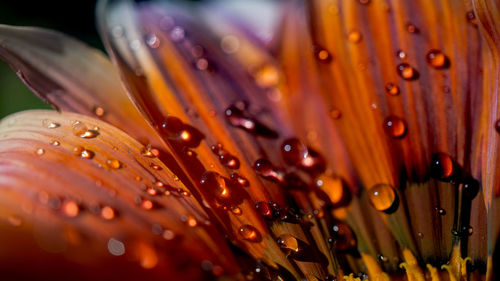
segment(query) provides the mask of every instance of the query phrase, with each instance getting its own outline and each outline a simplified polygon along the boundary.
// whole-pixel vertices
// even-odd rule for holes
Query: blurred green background
[[[98,48],[103,49],[96,30],[95,25],[94,10],[96,1],[90,0],[82,1],[0,1],[0,24],[18,25],[25,26],[36,26],[58,30],[84,41],[93,46]],[[6,63],[0,60],[0,119],[11,113],[23,110],[37,108],[49,108],[49,106],[40,101],[19,79]]]

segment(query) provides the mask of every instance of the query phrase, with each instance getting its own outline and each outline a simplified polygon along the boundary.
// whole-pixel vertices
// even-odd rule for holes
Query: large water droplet
[[[447,180],[451,179],[454,173],[454,162],[450,156],[446,154],[442,153],[437,153],[433,155],[430,166],[430,171],[432,176],[439,179],[443,180]]]
[[[396,139],[404,137],[406,133],[406,125],[403,119],[400,118],[395,116],[388,116],[384,121],[384,129],[386,134]]]
[[[433,49],[432,49],[427,53],[426,58],[427,62],[433,67],[437,69],[441,69],[449,67],[450,63],[448,58],[439,50]]]
[[[326,203],[332,204],[335,207],[342,206],[346,204],[350,201],[351,197],[349,191],[344,184],[343,180],[339,177],[334,175],[322,175],[316,179],[315,184],[318,189],[316,192],[320,199],[327,201]],[[327,196],[324,198],[323,194]]]
[[[178,118],[169,115],[161,125],[161,130],[168,139],[182,144],[188,147],[193,148],[197,147],[201,142],[203,138],[203,134],[193,127],[184,123]]]
[[[414,80],[418,78],[419,76],[418,71],[407,63],[402,63],[397,66],[397,71],[400,77],[401,77],[406,80]]]
[[[394,205],[397,204],[397,195],[394,189],[391,185],[387,184],[377,184],[367,191],[368,193],[368,197],[372,205],[376,210],[381,211],[387,212],[392,210],[389,210],[398,206]]]
[[[281,248],[288,251],[298,252],[299,250],[299,244],[296,238],[291,235],[287,234],[282,234],[284,235],[280,235],[277,240],[277,243],[280,247]]]
[[[260,242],[262,239],[260,232],[253,226],[248,224],[243,224],[245,225],[240,226],[239,231],[238,229],[240,235],[246,240],[252,242]]]

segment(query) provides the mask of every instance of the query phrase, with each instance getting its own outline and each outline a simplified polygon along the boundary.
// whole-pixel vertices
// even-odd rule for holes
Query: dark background
[[[103,49],[95,27],[95,23],[94,10],[96,1],[92,0],[62,1],[44,1],[0,0],[0,24],[18,25],[27,26],[38,26],[58,30],[84,41],[93,46],[98,48]],[[49,108],[47,105],[40,101],[22,83],[15,74],[4,62],[0,60],[0,119],[8,114],[31,108]]]

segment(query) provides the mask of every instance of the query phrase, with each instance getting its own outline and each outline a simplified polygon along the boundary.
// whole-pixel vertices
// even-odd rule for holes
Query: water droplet
[[[196,60],[196,68],[199,70],[207,70],[209,66],[209,63],[207,59],[203,58],[200,58]]]
[[[385,133],[395,139],[401,138],[405,136],[406,132],[406,125],[403,119],[400,118],[395,116],[388,116],[384,121],[384,127]]]
[[[237,207],[232,207],[231,210],[231,212],[235,215],[239,216],[242,215],[243,212],[242,212],[241,208]]]
[[[329,201],[329,203],[336,207],[345,205],[350,201],[351,197],[349,192],[344,184],[343,180],[339,176],[333,175],[327,175],[323,174],[315,180],[315,184],[321,193],[317,190],[316,192],[319,198],[325,200]],[[324,198],[323,193],[328,198]]]
[[[184,123],[178,118],[169,115],[161,125],[161,130],[166,136],[170,140],[178,142],[188,147],[193,148],[197,147],[201,142],[204,136],[198,130],[191,126]]]
[[[434,154],[431,160],[430,169],[431,175],[436,178],[443,180],[447,180],[451,178],[454,172],[454,162],[450,156],[446,154],[442,153],[438,153]]]
[[[372,0],[358,0],[359,3],[365,5],[369,4],[371,1]]]
[[[231,185],[231,181],[222,176],[216,172],[208,171],[203,174],[200,182],[203,187],[210,192],[214,196],[218,203],[224,206],[232,205],[233,201],[236,199],[233,193],[233,189]]]
[[[463,191],[464,197],[470,200],[474,199],[477,195],[479,191],[479,182],[471,177],[468,177],[464,180],[463,185]]]
[[[150,167],[154,170],[158,170],[156,171],[162,170],[162,167],[156,164],[152,163],[150,163]]]
[[[429,64],[433,67],[437,69],[441,69],[449,67],[450,63],[448,58],[439,50],[438,50],[433,49],[429,50],[426,56],[426,59]]]
[[[260,242],[262,238],[261,235],[257,229],[251,225],[247,224],[245,224],[239,227],[239,233],[243,238],[244,239],[251,242]]]
[[[60,144],[61,143],[57,140],[52,140],[51,139],[50,144],[54,146],[59,146]]]
[[[407,63],[402,63],[397,66],[398,75],[399,74],[403,79],[408,80],[414,80],[418,78],[419,76],[418,71]]]
[[[166,229],[168,230],[164,230],[162,236],[165,240],[173,240],[175,237],[175,233],[173,231]]]
[[[95,155],[94,152],[91,151],[86,149],[83,149],[80,154],[80,158],[81,157],[85,159],[92,159],[94,156]]]
[[[331,56],[330,52],[329,52],[325,49],[319,48],[315,48],[315,55],[318,60],[322,62],[329,62],[332,60],[332,56]]]
[[[496,121],[495,124],[495,129],[499,134],[500,132],[500,119]]]
[[[73,134],[82,138],[94,138],[98,136],[99,135],[98,131],[94,130],[89,130],[86,125],[81,122],[77,121],[73,123]]]
[[[104,218],[106,220],[111,220],[115,218],[115,213],[114,209],[109,206],[105,206],[101,209],[100,213],[102,218]]]
[[[477,25],[477,20],[473,11],[470,11],[466,13],[466,20],[470,23],[474,25]]]
[[[102,117],[103,116],[105,112],[103,108],[98,106],[95,106],[93,109],[94,114],[99,117]]]
[[[387,94],[394,96],[399,95],[400,91],[399,87],[396,85],[392,83],[387,83],[385,87]]]
[[[64,214],[69,217],[75,217],[79,215],[80,209],[79,205],[74,201],[72,200],[67,200],[66,202],[65,200],[61,208],[61,209]]]
[[[119,160],[115,159],[108,159],[106,162],[106,166],[111,169],[120,169],[122,166],[121,162]]]
[[[43,155],[45,152],[46,151],[42,148],[38,148],[36,151],[36,154],[39,155]]]
[[[356,239],[352,230],[346,223],[338,221],[333,223],[332,230],[332,236],[329,242],[333,243],[333,247],[340,251],[345,251],[350,249],[355,248],[356,244],[357,244]]]
[[[404,51],[400,50],[399,49],[396,53],[396,56],[401,59],[405,59],[407,56],[407,55]]]
[[[283,171],[276,168],[275,168],[269,160],[262,158],[257,160],[254,164],[254,168],[255,172],[264,178],[271,181],[279,183],[284,183],[284,177],[285,175]]]
[[[154,204],[153,201],[152,201],[148,199],[144,199],[146,200],[141,200],[140,205],[143,209],[148,210],[152,210],[154,208]]]
[[[359,31],[355,30],[351,30],[348,34],[348,40],[352,43],[359,43],[361,41],[362,37],[361,33]]]
[[[265,64],[256,70],[253,74],[255,80],[258,86],[262,87],[263,88],[267,88],[276,86],[279,82],[280,78],[280,74],[278,70],[274,65],[270,64]]]
[[[299,251],[299,244],[297,239],[291,235],[287,234],[282,234],[284,235],[280,235],[277,239],[277,243],[280,248],[285,250],[297,252]]]
[[[255,203],[255,208],[259,214],[268,219],[272,219],[273,218],[273,214],[270,207],[267,202],[261,201],[259,201]]]
[[[60,124],[56,122],[46,119],[44,120],[42,121],[44,122],[42,122],[44,126],[50,129],[54,129],[60,127]]]
[[[158,157],[159,153],[160,152],[156,149],[152,148],[149,146],[141,148],[141,155],[145,157],[152,158]]]
[[[441,206],[436,206],[435,209],[439,215],[443,216],[446,215],[446,210],[440,207]]]
[[[157,34],[150,34],[146,39],[146,44],[151,48],[155,49],[159,47],[160,45],[160,39],[155,35]]]
[[[340,119],[342,114],[340,110],[336,109],[332,109],[331,108],[330,113],[331,118],[336,119]]]
[[[110,239],[109,240],[107,245],[109,253],[115,256],[120,256],[124,254],[125,252],[125,247],[124,243],[116,239],[112,238]]]
[[[239,40],[236,36],[230,35],[226,35],[228,36],[224,36],[221,40],[220,46],[223,51],[228,54],[232,54],[238,51],[240,45]]]
[[[249,181],[244,177],[237,173],[232,173],[230,176],[232,180],[242,187],[248,187],[249,185]]]
[[[171,30],[170,34],[170,38],[175,42],[178,42],[184,39],[185,35],[185,31],[182,27],[178,26],[176,26]]]
[[[377,184],[367,191],[368,193],[368,197],[372,205],[376,210],[381,211],[387,211],[393,207],[397,200],[397,195],[394,189],[391,185],[387,184]]]
[[[315,151],[310,148],[305,146],[301,141],[296,138],[286,139],[282,144],[281,154],[283,158],[287,164],[292,165],[314,174],[319,174],[325,171],[326,165],[325,161],[321,155]]]
[[[212,150],[214,154],[218,156],[220,163],[230,169],[238,169],[240,165],[240,164],[239,160],[224,149],[223,148],[221,144],[219,144],[211,147]]]
[[[274,131],[270,129],[266,126],[248,115],[243,109],[237,107],[237,105],[232,105],[226,109],[225,114],[226,119],[232,126],[240,128],[250,133],[269,138],[277,138],[278,134]]]
[[[410,23],[409,22],[406,26],[407,31],[410,33],[419,33],[419,29],[414,25]]]

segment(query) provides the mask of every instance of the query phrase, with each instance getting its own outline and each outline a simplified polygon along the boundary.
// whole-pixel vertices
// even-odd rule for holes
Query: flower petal
[[[113,65],[103,53],[83,43],[57,32],[39,28],[0,25],[0,58],[6,61],[29,88],[43,100],[59,110],[79,113],[97,117],[125,131],[136,138],[161,148],[161,141],[155,138],[155,132],[146,122],[131,102],[122,86],[117,72]]]
[[[12,274],[22,274],[27,260],[32,264],[42,264],[50,268],[38,268],[30,274],[53,278],[46,275],[61,271],[63,280],[75,271],[87,274],[85,267],[78,269],[82,264],[96,269],[105,276],[148,276],[153,279],[180,278],[187,280],[200,280],[205,276],[237,273],[237,267],[230,251],[218,230],[195,198],[182,183],[159,159],[143,156],[145,147],[118,129],[96,119],[75,114],[46,111],[30,111],[13,115],[0,122],[0,166],[3,171],[0,175],[0,235],[2,239],[20,235],[19,239],[12,239],[13,243],[2,246],[0,271]],[[66,258],[65,264],[70,268],[59,269],[57,262]]]

